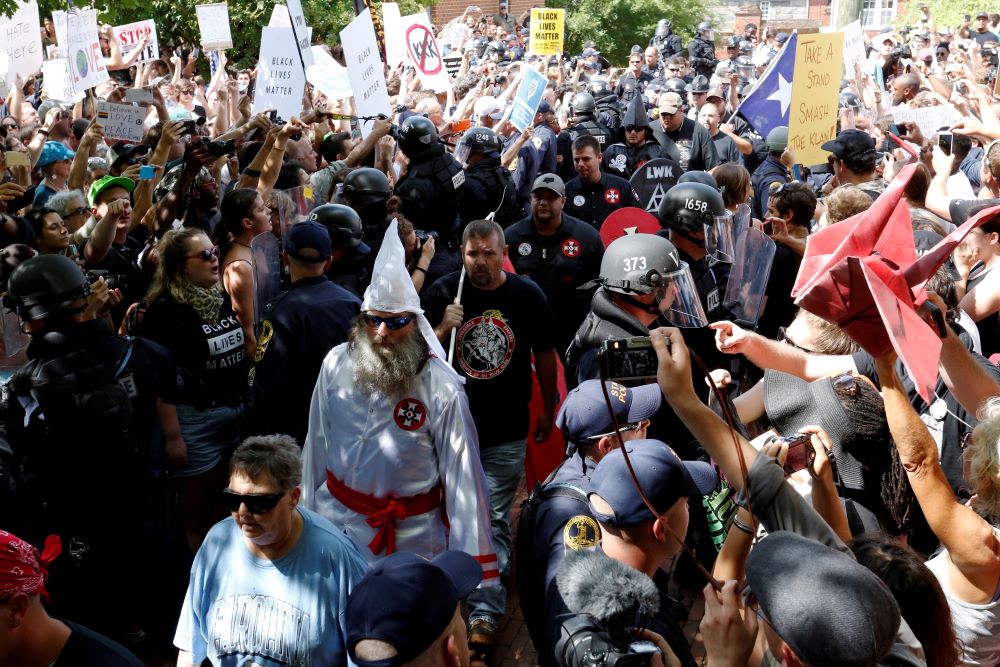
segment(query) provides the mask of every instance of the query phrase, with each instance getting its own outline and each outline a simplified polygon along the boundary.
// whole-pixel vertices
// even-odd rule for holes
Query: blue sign
[[[541,102],[548,80],[544,75],[533,69],[527,69],[515,97],[511,114],[510,121],[518,130],[522,132],[533,123],[534,117]]]

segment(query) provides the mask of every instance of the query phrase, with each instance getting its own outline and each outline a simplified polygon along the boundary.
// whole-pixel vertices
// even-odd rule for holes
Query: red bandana
[[[48,575],[47,567],[61,552],[62,546],[58,537],[51,535],[46,539],[44,549],[40,557],[36,547],[5,531],[0,531],[0,597],[23,592],[27,594],[40,594],[43,601],[48,602],[48,594],[45,589],[45,581]]]

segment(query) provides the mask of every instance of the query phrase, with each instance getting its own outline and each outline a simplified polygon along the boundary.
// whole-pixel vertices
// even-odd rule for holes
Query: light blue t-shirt
[[[219,522],[209,532],[195,558],[185,599],[174,640],[175,647],[192,653],[194,664],[200,664],[207,657],[216,666],[262,665],[266,667],[287,666],[339,666],[348,664],[345,642],[344,614],[349,593],[362,577],[367,566],[350,540],[330,522],[312,511],[297,507],[304,521],[302,532],[291,552],[275,561],[257,558],[246,547],[241,531],[232,517]]]

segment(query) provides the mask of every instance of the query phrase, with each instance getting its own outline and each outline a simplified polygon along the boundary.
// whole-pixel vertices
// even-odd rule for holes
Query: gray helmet
[[[331,240],[331,244],[334,248],[349,247],[356,247],[362,242],[363,230],[361,219],[355,210],[349,206],[338,204],[324,204],[314,209],[310,214],[308,219],[317,222],[326,228]]]
[[[739,56],[736,61],[737,70],[741,78],[748,79],[754,75],[756,71],[753,61],[749,56]]]
[[[719,189],[716,179],[709,173],[705,171],[693,170],[695,171],[687,171],[678,178],[678,183],[684,183],[693,182],[705,184],[717,190]]]
[[[838,105],[840,109],[860,109],[863,105],[859,97],[855,93],[848,91],[844,91],[839,94]]]
[[[364,167],[353,170],[344,177],[342,194],[353,203],[367,203],[379,200],[386,201],[392,193],[387,176],[380,170],[368,167]]]
[[[454,156],[459,163],[466,165],[471,154],[478,153],[492,157],[500,158],[501,144],[499,137],[492,129],[476,126],[466,131],[456,147]]]
[[[740,40],[738,46],[741,55],[751,55],[753,51],[753,44],[748,40]]]
[[[693,78],[691,84],[686,84],[685,89],[687,92],[700,93],[708,92],[710,88],[709,79],[703,75],[698,75]]]
[[[399,147],[407,158],[412,158],[422,153],[437,144],[438,132],[432,121],[423,116],[418,115],[409,117],[401,126],[398,133]]]
[[[47,254],[29,259],[20,264],[11,274],[8,284],[8,292],[4,299],[4,306],[13,310],[25,321],[38,320],[55,315],[69,315],[82,311],[85,304],[70,308],[74,302],[84,299],[90,291],[90,286],[81,268],[71,259],[63,255]]]
[[[682,268],[677,250],[669,240],[655,234],[638,234],[627,234],[613,241],[606,249],[601,263],[600,276],[606,289],[621,294],[649,294],[662,284],[659,276],[672,273]]]
[[[662,19],[658,21],[656,28],[655,36],[662,38],[668,36],[670,32],[672,24],[669,19]]]
[[[720,192],[715,188],[700,182],[680,182],[665,193],[659,208],[659,216],[662,226],[678,231],[693,233],[704,232],[706,226],[712,226],[717,218],[725,216],[727,212]]]
[[[707,21],[703,21],[698,24],[697,28],[697,32],[699,36],[712,31],[713,29],[711,22]]]
[[[663,89],[670,92],[675,92],[681,95],[683,98],[687,88],[687,83],[681,78],[677,77],[673,77],[666,80],[663,85]]]
[[[738,36],[730,36],[725,43],[725,47],[728,49],[739,49],[741,41]]]
[[[579,92],[574,96],[572,104],[573,112],[577,115],[587,113],[593,113],[596,107],[595,97],[590,92]]]

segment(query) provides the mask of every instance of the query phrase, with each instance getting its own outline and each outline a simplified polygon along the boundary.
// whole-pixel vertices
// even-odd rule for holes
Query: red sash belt
[[[395,522],[401,519],[427,513],[433,510],[440,505],[442,492],[439,485],[426,492],[412,496],[381,498],[365,494],[349,487],[335,477],[331,472],[327,471],[327,487],[332,496],[352,511],[367,516],[367,523],[378,531],[368,546],[374,555],[384,552],[388,555],[396,551],[395,531]]]

